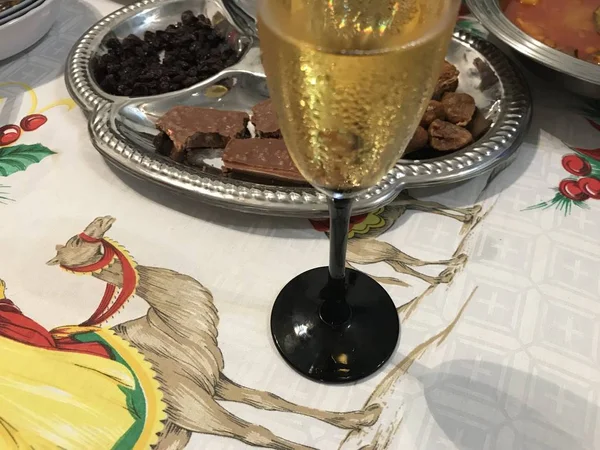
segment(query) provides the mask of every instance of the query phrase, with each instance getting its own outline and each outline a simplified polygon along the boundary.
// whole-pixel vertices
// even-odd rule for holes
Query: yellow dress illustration
[[[164,403],[151,367],[136,350],[110,330],[97,327],[64,327],[47,332],[39,325],[22,314],[18,308],[4,296],[4,284],[0,280],[0,449],[15,449],[148,449],[156,442],[164,417]]]

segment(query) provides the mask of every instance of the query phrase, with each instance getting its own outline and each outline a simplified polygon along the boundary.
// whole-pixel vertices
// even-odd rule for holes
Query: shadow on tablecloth
[[[34,89],[63,76],[67,57],[73,45],[90,27],[103,16],[90,5],[80,0],[63,0],[60,9],[57,20],[47,35],[36,44],[23,52],[8,59],[0,62],[0,83],[7,82],[17,82],[24,83]],[[14,86],[1,86],[0,91],[0,96],[6,99],[0,110],[0,124],[12,123],[16,120],[19,109],[18,105],[23,101],[24,91],[22,87]],[[14,113],[15,117],[11,117]]]
[[[491,450],[545,448],[568,449],[596,448],[598,407],[589,400],[593,398],[585,383],[581,382],[577,394],[564,386],[573,387],[574,368],[550,366],[528,358],[527,364],[532,373],[526,373],[512,368],[483,361],[469,360],[456,360],[445,363],[419,377],[425,387],[425,395],[430,413],[447,438],[460,450]]]
[[[192,217],[224,227],[267,237],[278,238],[311,239],[315,239],[315,232],[307,219],[269,216],[240,212],[226,208],[209,205],[199,200],[170,190],[133,176],[107,163],[108,165],[124,184],[142,196],[151,201]],[[323,240],[326,235],[322,234]]]

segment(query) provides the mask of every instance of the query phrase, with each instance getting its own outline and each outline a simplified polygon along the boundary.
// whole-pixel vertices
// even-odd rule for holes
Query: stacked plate
[[[8,58],[26,49],[40,40],[49,30],[56,19],[59,8],[60,0],[0,0],[0,60]]]

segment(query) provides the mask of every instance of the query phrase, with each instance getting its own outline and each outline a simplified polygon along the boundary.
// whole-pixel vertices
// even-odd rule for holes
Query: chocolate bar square
[[[297,169],[290,156],[287,148],[283,140],[279,139],[263,139],[255,138],[253,139],[232,139],[227,146],[222,157],[223,163],[223,170],[226,172],[238,172],[263,177],[283,180],[295,182],[307,182]]]
[[[251,120],[255,127],[256,132],[259,137],[278,139],[282,137],[278,121],[271,99],[268,99],[259,103],[252,108],[252,118]]]
[[[186,149],[197,148],[224,148],[231,139],[249,136],[249,132],[247,128],[249,117],[247,113],[236,111],[227,111],[187,106],[175,106],[159,119],[156,125],[159,130],[166,134],[172,143],[169,156],[176,161],[183,161]],[[161,144],[160,150],[164,152],[169,147],[164,141],[164,137],[158,137],[155,142]]]

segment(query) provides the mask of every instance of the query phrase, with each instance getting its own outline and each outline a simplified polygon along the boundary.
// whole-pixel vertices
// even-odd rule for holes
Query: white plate
[[[27,6],[7,16],[0,19],[0,27],[3,25],[8,23],[24,15],[33,10],[45,2],[47,0],[35,0]]]
[[[3,19],[7,17],[15,15],[18,12],[35,2],[37,0],[24,0],[19,3],[7,9],[0,12],[0,19]]]
[[[0,60],[6,59],[28,48],[37,42],[48,32],[55,21],[60,7],[60,0],[42,0],[36,8],[37,2],[29,6],[33,7],[28,12],[0,26]]]

